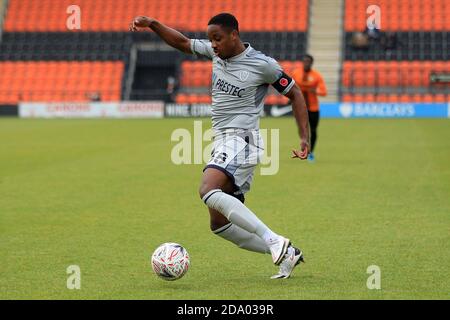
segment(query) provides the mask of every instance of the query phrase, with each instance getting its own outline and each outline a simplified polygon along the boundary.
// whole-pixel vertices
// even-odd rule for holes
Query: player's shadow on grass
[[[177,290],[184,291],[191,290],[192,288],[192,284],[188,283],[189,282],[184,283],[180,281],[175,282],[173,281],[169,281],[165,283],[160,283],[156,285],[152,285],[151,288],[152,289],[172,290]]]

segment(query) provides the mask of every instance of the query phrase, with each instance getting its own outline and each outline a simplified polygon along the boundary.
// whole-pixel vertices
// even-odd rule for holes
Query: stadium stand
[[[450,8],[447,0],[370,0],[346,0],[345,15],[345,29],[347,32],[356,31],[363,31],[366,27],[367,16],[366,11],[370,5],[376,5],[380,7],[382,18],[381,30],[394,31],[417,32],[450,30],[450,21],[448,17],[450,13]]]
[[[66,62],[60,61],[56,62],[30,61],[22,62],[18,61],[16,62],[0,62],[0,101],[3,103],[15,103],[19,101],[42,101],[49,102],[72,101],[88,101],[92,100],[90,94],[98,94],[101,101],[116,101],[120,100],[121,90],[121,83],[123,75],[123,62]]]
[[[345,61],[343,68],[343,85],[346,87],[375,87],[379,88],[388,87],[383,90],[396,90],[397,87],[409,88],[422,87],[428,88],[434,84],[430,81],[432,74],[445,72],[450,73],[450,64],[442,61],[376,61],[368,62],[356,61]]]
[[[133,43],[160,43],[161,41],[156,35],[150,32],[143,33],[111,32],[6,32],[0,45],[0,60],[87,60],[127,60]],[[241,35],[243,40],[251,43],[253,47],[277,59],[284,60],[298,60],[305,53],[306,34],[302,32],[298,33],[294,32],[275,33],[263,32],[243,32]],[[205,38],[205,32],[185,32],[186,36],[193,38]],[[195,60],[195,56],[183,55],[184,59]]]
[[[39,61],[43,60],[52,61],[70,61],[74,60],[81,61],[94,61],[98,60],[105,61],[126,60],[129,54],[133,39],[125,33],[115,32],[9,32],[5,32],[3,36],[3,40],[0,46],[0,61],[6,61],[10,60],[17,61],[23,61],[32,60]]]
[[[353,33],[347,32],[345,36],[345,60],[408,60],[412,61],[421,60],[450,60],[450,32],[440,32],[397,32],[393,33],[395,44],[391,47],[383,43],[387,42],[385,34],[381,34],[382,39],[378,40],[369,39],[368,47],[365,49],[355,49],[352,44],[352,39]]]
[[[373,1],[347,0],[345,8],[345,27],[344,54],[345,60],[342,65],[341,80],[341,97],[343,101],[350,102],[441,102],[450,100],[450,83],[442,83],[435,81],[437,74],[450,74],[450,20],[446,17],[450,16],[450,3],[445,0],[428,1],[424,0],[379,0]],[[369,5],[378,5],[381,10],[381,30],[370,32],[366,28],[368,16],[365,11]],[[355,35],[367,39],[367,44],[358,47]]]
[[[7,7],[0,49],[0,67],[1,72],[0,103],[17,103],[21,101],[87,101],[91,92],[101,92],[101,100],[110,101],[128,98],[139,100],[161,97],[166,88],[160,88],[158,94],[150,93],[149,86],[164,86],[164,81],[149,80],[146,86],[135,85],[139,79],[158,76],[158,71],[150,72],[152,66],[147,62],[155,56],[141,50],[136,64],[130,63],[130,52],[138,45],[161,45],[161,40],[151,32],[131,33],[127,31],[129,21],[136,15],[149,12],[165,23],[178,29],[191,38],[205,38],[206,23],[211,16],[221,11],[231,11],[240,21],[241,37],[255,48],[280,61],[284,69],[289,73],[307,50],[310,2],[306,0],[282,0],[275,2],[268,0],[256,0],[219,2],[195,0],[191,1],[175,0],[166,2],[135,0],[81,0],[76,3],[81,9],[81,30],[67,30],[67,7],[73,4],[68,0],[10,0]],[[436,81],[440,75],[450,74],[450,19],[450,2],[443,0],[428,1],[424,0],[346,0],[344,11],[343,61],[341,66],[339,96],[342,101],[372,102],[434,102],[449,101],[450,87],[448,83]],[[173,100],[180,103],[210,103],[210,63],[189,55],[171,55],[160,65],[169,66],[178,82]],[[374,4],[381,8],[382,20],[381,31],[373,34],[366,31],[367,7]],[[270,104],[286,104],[288,99],[271,91],[266,101]],[[369,40],[364,48],[355,48],[354,34],[361,34]],[[127,77],[134,76],[133,86],[127,89]],[[75,75],[70,79],[62,73]],[[129,72],[131,68],[136,68],[136,72]]]
[[[308,0],[280,0],[275,2],[271,0],[248,0],[244,1],[232,0],[224,2],[218,1],[190,0],[153,1],[143,0],[79,0],[75,2],[82,10],[82,31],[127,31],[129,21],[134,17],[143,13],[147,13],[173,27],[185,31],[204,31],[210,17],[216,14],[233,8],[233,13],[240,21],[240,31],[306,31],[307,27]],[[39,31],[55,31],[66,32],[66,8],[74,3],[69,0],[11,0],[8,14],[5,24],[6,31],[24,31],[28,32]]]
[[[102,100],[123,99],[130,66],[130,53],[134,45],[143,44],[160,44],[161,40],[153,32],[128,33],[128,24],[134,16],[144,13],[150,13],[165,23],[180,30],[191,38],[205,38],[206,25],[211,16],[220,12],[231,10],[240,20],[241,37],[255,48],[279,60],[293,61],[301,59],[305,52],[308,21],[308,0],[281,0],[276,3],[270,0],[257,0],[220,2],[195,0],[191,1],[175,0],[165,2],[137,0],[81,0],[76,3],[81,9],[81,30],[68,30],[66,24],[69,14],[66,9],[74,2],[67,0],[9,0],[5,19],[3,39],[0,45],[0,64],[9,71],[3,77],[0,95],[0,102],[17,103],[21,101],[38,101],[44,98],[49,101],[86,101],[89,92],[102,91]],[[109,68],[91,67],[89,72],[93,79],[107,79],[114,82],[114,86],[109,93],[105,92],[107,86],[95,81],[67,81],[47,75],[35,73],[38,64],[45,74],[48,66],[65,66],[65,72],[73,72],[78,65],[88,66],[115,65],[113,69]],[[180,96],[175,101],[193,101],[202,103],[211,99],[204,96],[209,93],[202,88],[209,78],[200,77],[200,73],[197,69],[191,79],[180,72]],[[149,99],[162,96],[160,94],[150,95],[148,88],[133,85],[131,94],[127,96],[131,99]],[[33,85],[28,82],[22,87],[16,86],[17,81],[14,75],[25,71],[25,65],[34,76],[32,80],[38,84]],[[187,65],[191,62],[202,68],[204,62],[196,61],[196,57],[180,54],[178,59],[167,58],[172,63]],[[282,97],[273,95],[268,101],[288,101]],[[65,94],[57,88],[64,82]],[[133,74],[141,76],[143,72],[137,72]],[[135,68],[144,70],[139,64]],[[173,70],[184,70],[180,66]],[[148,81],[154,84],[158,81]],[[117,83],[121,84],[117,90]]]
[[[210,61],[184,61],[181,65],[181,72],[180,83],[182,88],[181,91],[190,93],[192,94],[179,94],[176,101],[178,103],[197,103],[206,103],[211,101],[210,96],[210,91],[212,72],[212,66]],[[284,104],[288,103],[288,99],[272,90],[266,100],[266,104]],[[294,69],[302,66],[301,61],[280,61],[280,64],[287,73],[291,73]],[[195,91],[198,93],[191,93]]]
[[[181,75],[181,85],[184,87],[210,87],[211,83],[212,69],[212,65],[210,61],[184,61],[181,66],[182,70]],[[283,69],[284,70],[289,73],[295,69],[302,66],[302,61],[280,61],[280,64]]]
[[[0,0],[0,29],[3,29],[3,21],[5,13],[6,5],[5,7],[6,3],[5,0]]]

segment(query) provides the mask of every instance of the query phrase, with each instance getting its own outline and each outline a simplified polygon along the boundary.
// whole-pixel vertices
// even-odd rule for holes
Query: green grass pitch
[[[299,144],[293,119],[262,119],[261,128],[280,128],[280,171],[274,176],[260,176],[259,171],[245,203],[274,231],[287,236],[304,250],[306,263],[296,270],[291,278],[277,281],[268,278],[277,271],[269,256],[242,250],[210,233],[207,209],[197,195],[202,165],[174,165],[170,160],[171,149],[176,144],[169,139],[175,128],[193,129],[193,119],[135,120],[35,120],[1,119],[0,127],[0,299],[449,299],[450,290],[450,120],[321,120],[315,164],[290,159],[290,150]],[[191,267],[186,277],[174,282],[163,281],[152,273],[149,258],[154,249],[163,242],[178,242],[186,247],[191,257]],[[68,265],[78,265],[81,270],[81,290],[69,290],[66,286]],[[369,265],[378,265],[381,271],[381,290],[369,290],[366,285]],[[204,119],[204,128],[210,125],[209,119]]]

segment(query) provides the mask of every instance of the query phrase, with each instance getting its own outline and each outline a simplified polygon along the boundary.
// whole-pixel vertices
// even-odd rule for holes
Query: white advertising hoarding
[[[76,103],[23,103],[19,104],[19,116],[22,118],[162,118],[164,115],[164,102],[158,101],[151,101],[149,102],[98,102]]]

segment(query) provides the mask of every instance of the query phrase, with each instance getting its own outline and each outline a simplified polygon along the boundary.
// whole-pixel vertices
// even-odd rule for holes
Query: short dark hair
[[[313,64],[314,60],[313,56],[309,54],[305,54],[304,57],[305,58],[309,58]]]
[[[237,19],[232,14],[228,13],[221,13],[209,19],[208,25],[219,25],[228,29],[231,31],[236,30],[239,34],[239,27]]]

